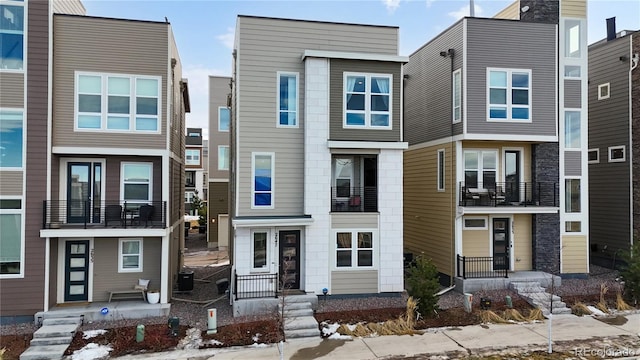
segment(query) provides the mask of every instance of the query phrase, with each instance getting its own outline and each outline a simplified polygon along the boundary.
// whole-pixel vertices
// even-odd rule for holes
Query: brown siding
[[[14,73],[0,72],[0,108],[4,107],[13,108],[18,108],[22,109],[24,106],[24,74],[20,73]]]
[[[218,146],[229,145],[229,140],[230,131],[222,132],[218,131],[218,127],[219,115],[218,111],[219,107],[227,105],[227,97],[230,92],[230,78],[226,77],[218,77],[210,76],[209,79],[209,164],[209,178],[214,179],[229,179],[229,170],[218,170]]]
[[[218,227],[219,229],[218,218],[218,214],[228,214],[229,200],[228,196],[229,194],[229,182],[209,182],[209,199],[208,203],[209,209],[208,215],[210,220],[208,226],[208,241],[211,243],[216,243],[223,242],[218,239]],[[211,221],[215,219],[215,222]]]
[[[565,87],[564,91],[565,97],[565,105],[564,103],[565,108],[581,108],[582,106],[581,100],[582,96],[581,87],[581,80],[565,80]]]
[[[106,169],[104,169],[105,189],[105,197],[108,201],[119,200],[123,200],[120,192],[121,180],[121,166],[123,162],[151,162],[153,165],[153,178],[152,201],[162,201],[162,163],[161,159],[157,157],[111,156],[106,157]]]
[[[640,71],[635,69],[632,75],[632,102],[631,106],[632,118],[632,127],[633,145],[633,154],[640,154],[640,123]],[[640,223],[640,156],[633,156],[633,191],[632,195],[633,199],[633,219],[634,239],[639,239]],[[632,35],[632,53],[640,53],[640,32],[637,32]]]
[[[49,281],[49,306],[51,307],[57,304],[57,297],[58,263],[58,246],[59,238],[50,238],[50,259],[49,274],[50,272]]]

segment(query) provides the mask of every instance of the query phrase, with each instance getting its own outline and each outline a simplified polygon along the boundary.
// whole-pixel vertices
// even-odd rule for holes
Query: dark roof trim
[[[364,26],[371,27],[388,28],[399,29],[399,26],[384,25],[364,24],[353,23],[339,22],[326,21],[316,20],[294,19],[274,17],[259,16],[249,15],[238,15],[238,18],[250,18],[259,19],[280,20],[285,21],[308,22],[312,23],[335,24],[341,25]]]
[[[54,13],[54,16],[72,17],[81,18],[96,19],[111,20],[124,21],[144,23],[161,24],[170,24],[170,22],[166,21],[161,21],[143,20],[133,19],[115,18],[111,17],[93,16],[86,15],[70,14]]]

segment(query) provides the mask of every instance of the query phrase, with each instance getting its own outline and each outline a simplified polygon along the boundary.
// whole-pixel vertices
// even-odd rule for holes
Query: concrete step
[[[52,325],[74,325],[78,326],[82,324],[82,318],[77,316],[76,317],[72,317],[52,318],[46,318],[44,319],[42,324],[43,326]]]
[[[318,337],[320,336],[320,332],[318,328],[314,329],[303,329],[289,330],[285,330],[285,336],[287,340],[290,339],[295,338],[314,337]]]
[[[291,318],[285,319],[284,324],[284,331],[290,330],[309,329],[319,329],[318,324],[314,317],[310,316],[301,317]]]
[[[295,302],[291,303],[284,303],[285,311],[293,310],[306,309],[312,309],[312,304],[309,302]],[[281,310],[282,306],[282,304],[278,304],[278,309]]]
[[[69,336],[69,335],[73,336],[77,329],[77,325],[69,324],[64,324],[60,325],[50,325],[44,326],[37,330],[33,335],[34,338],[39,338],[60,337]]]
[[[285,309],[284,314],[284,318],[287,319],[300,317],[313,316],[313,310],[310,308],[307,308],[303,309],[294,309],[296,310],[289,309]]]
[[[311,305],[317,304],[318,300],[317,296],[313,294],[307,294],[303,295],[287,295],[284,300],[286,304],[305,302],[313,304]]]
[[[521,282],[511,282],[510,284],[510,288],[514,290],[524,289],[531,288],[537,288],[541,287],[539,282],[531,282],[523,281]]]
[[[68,344],[64,345],[54,345],[42,346],[30,347],[24,352],[20,355],[20,360],[55,360],[62,359],[64,353],[68,347]]]
[[[30,345],[31,347],[36,346],[59,345],[61,345],[66,344],[67,346],[72,342],[73,336],[69,335],[71,336],[57,337],[35,338],[31,339]]]

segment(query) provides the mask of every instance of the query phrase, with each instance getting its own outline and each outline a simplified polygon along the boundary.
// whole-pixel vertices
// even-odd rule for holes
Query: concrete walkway
[[[324,340],[317,338],[291,339],[285,345],[285,359],[297,360],[310,359],[365,359],[388,358],[407,356],[417,356],[426,358],[430,355],[446,355],[446,358],[457,358],[469,355],[483,356],[493,354],[521,354],[532,351],[547,349],[548,320],[542,323],[499,325],[478,325],[455,328],[430,329],[422,335],[408,336],[385,336],[347,340]],[[617,354],[616,358],[640,358],[640,312],[623,314],[618,318],[601,321],[589,316],[579,317],[572,315],[555,315],[552,319],[554,350],[586,355]],[[120,359],[169,359],[173,360],[190,359],[194,360],[279,359],[280,355],[275,344],[255,347],[238,347],[222,349],[190,350],[120,357]]]

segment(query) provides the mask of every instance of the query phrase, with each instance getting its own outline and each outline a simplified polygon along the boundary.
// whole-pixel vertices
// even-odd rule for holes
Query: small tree
[[[624,285],[625,293],[629,300],[636,304],[640,301],[640,244],[636,241],[632,246],[629,252],[624,255],[624,259],[626,264],[621,271],[621,275]]]
[[[204,203],[200,197],[199,198],[199,194],[197,190],[195,190],[191,202],[191,209],[195,211],[195,215],[198,215],[199,217],[198,221],[200,225],[206,225],[207,221],[207,209]]]
[[[418,311],[425,316],[429,314],[433,314],[438,307],[437,305],[438,299],[435,294],[439,291],[438,272],[436,267],[430,259],[420,254],[416,259],[414,264],[409,268],[407,277],[408,293],[418,300]]]

